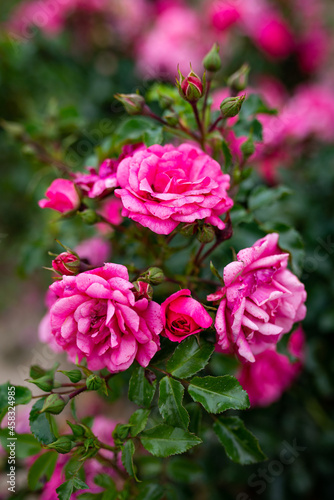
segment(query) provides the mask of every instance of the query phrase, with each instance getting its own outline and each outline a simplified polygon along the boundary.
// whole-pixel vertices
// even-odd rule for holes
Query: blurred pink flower
[[[59,212],[64,213],[77,209],[80,205],[80,198],[78,193],[73,182],[69,180],[63,179],[55,179],[51,184],[47,190],[45,194],[48,199],[41,199],[38,203],[41,208],[50,208]]]
[[[50,310],[51,331],[57,342],[68,354],[72,361],[86,357],[88,367],[92,370],[98,370],[106,367],[113,373],[125,370],[132,364],[135,359],[143,366],[147,366],[150,360],[159,348],[159,335],[162,330],[162,322],[160,318],[160,305],[144,298],[136,300],[133,289],[133,285],[129,280],[128,272],[125,266],[108,263],[102,267],[81,273],[76,276],[64,276],[62,280],[53,283],[49,288],[56,294],[57,298]]]
[[[282,252],[277,245],[279,234],[272,233],[254,243],[252,247],[241,250],[237,255],[237,261],[228,264],[224,270],[224,278],[225,286],[216,293],[208,296],[208,300],[215,301],[220,301],[215,322],[217,334],[217,342],[216,349],[221,352],[230,353],[235,352],[241,360],[255,362],[255,355],[267,349],[269,344],[276,344],[284,334],[290,331],[294,323],[304,319],[306,312],[305,302],[306,294],[304,286],[292,272],[287,269],[289,254]]]
[[[169,144],[164,146],[154,145],[145,150],[136,152],[131,158],[127,158],[120,163],[117,175],[118,181],[122,189],[116,189],[115,194],[122,199],[123,207],[122,215],[130,218],[158,234],[170,234],[181,222],[192,223],[199,219],[224,230],[224,222],[218,217],[232,207],[233,201],[228,197],[227,192],[229,185],[229,175],[222,173],[220,165],[208,155],[198,148],[189,144],[183,144],[178,147]]]
[[[84,240],[79,244],[75,248],[76,253],[79,255],[80,259],[84,261],[88,264],[92,266],[97,267],[103,266],[104,263],[108,261],[111,255],[111,250],[112,250],[110,242],[100,237],[92,237],[92,238]]]
[[[217,30],[222,31],[229,28],[237,22],[240,17],[240,13],[238,7],[238,3],[230,0],[220,0],[213,2],[209,9],[209,16],[211,23]]]
[[[285,390],[287,390],[301,371],[304,358],[304,346],[305,340],[302,328],[298,327],[296,331],[291,334],[288,345],[288,349],[289,353],[296,357],[299,361],[291,362],[287,356],[280,354],[273,348],[268,349],[256,355],[254,363],[244,363],[237,375],[238,380],[249,396],[251,406],[265,406],[269,405],[280,398]]]
[[[210,327],[212,323],[212,319],[201,303],[191,297],[191,291],[187,289],[182,289],[168,297],[161,305],[161,315],[164,327],[164,335],[174,342],[180,342],[189,336],[198,333],[202,330]]]

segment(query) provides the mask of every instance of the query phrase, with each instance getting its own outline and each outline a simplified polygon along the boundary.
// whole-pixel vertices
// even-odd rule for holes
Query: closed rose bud
[[[126,111],[129,115],[137,115],[142,114],[145,105],[145,101],[144,97],[139,95],[140,94],[117,94],[116,93],[115,98],[122,103]]]
[[[247,64],[243,64],[240,69],[230,76],[227,81],[227,85],[234,91],[238,92],[242,91],[247,87],[248,81],[248,76],[250,69],[250,68]]]
[[[137,281],[133,283],[135,289],[134,293],[136,300],[138,300],[144,298],[151,300],[153,297],[153,289],[151,285],[149,283],[141,281]]]
[[[69,453],[73,447],[75,445],[74,444],[71,439],[67,436],[61,436],[59,439],[52,443],[46,446],[48,447],[46,448],[53,449],[59,453],[64,454]]]
[[[177,114],[177,113],[169,111],[164,114],[163,117],[165,119],[169,126],[173,127],[177,125],[179,122],[179,118]]]
[[[51,394],[45,399],[43,407],[40,413],[45,412],[53,414],[57,414],[61,413],[68,401],[69,399],[67,396],[67,402],[61,395],[57,394]]]
[[[233,97],[229,97],[223,100],[220,106],[221,113],[224,119],[225,118],[230,118],[234,117],[240,112],[243,102],[245,99],[245,95],[241,96]]]
[[[208,224],[204,224],[203,226],[198,228],[197,237],[198,240],[202,243],[208,243],[212,242],[215,237],[215,231],[212,225]]]
[[[191,103],[195,103],[204,95],[205,89],[205,73],[203,76],[203,80],[191,69],[190,73],[185,78],[182,74],[178,69],[180,79],[176,80],[176,84],[180,93],[181,97]]]
[[[147,281],[153,285],[157,285],[163,282],[165,277],[163,272],[161,268],[155,267],[151,267],[141,276],[143,280]]]
[[[183,236],[190,237],[194,235],[198,226],[198,224],[196,223],[188,223],[178,227],[177,229],[179,233],[183,235]]]
[[[86,210],[79,212],[79,214],[82,219],[86,224],[91,225],[92,225],[100,221],[101,219],[97,213],[92,209],[86,209]]]
[[[52,262],[52,266],[55,271],[62,275],[69,275],[67,276],[75,275],[79,273],[80,265],[80,261],[79,257],[75,254],[68,252],[64,252],[59,255]]]
[[[212,48],[204,58],[203,61],[203,65],[205,69],[211,72],[217,72],[221,67],[221,59],[219,55],[219,46],[215,43]]]

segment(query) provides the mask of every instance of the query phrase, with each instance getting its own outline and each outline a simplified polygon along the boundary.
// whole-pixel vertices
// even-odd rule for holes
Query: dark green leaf
[[[167,362],[167,371],[171,373],[174,376],[180,378],[188,378],[204,368],[208,362],[214,350],[214,345],[202,340],[201,341],[201,345],[199,346],[195,337],[189,337],[179,344],[170,360]]]
[[[70,500],[74,489],[73,483],[73,479],[70,479],[65,482],[59,486],[56,490],[58,497],[59,500]]]
[[[210,413],[220,413],[229,409],[245,409],[249,407],[249,401],[247,393],[244,391],[235,377],[229,375],[214,377],[209,376],[201,378],[197,377],[193,378],[187,390],[195,402],[199,402]]]
[[[73,485],[76,490],[89,489],[89,486],[83,481],[78,477],[76,476],[74,477],[73,478]]]
[[[228,417],[226,418],[221,418],[214,423],[213,428],[225,450],[229,458],[235,462],[242,464],[242,465],[254,463],[265,460],[266,457],[260,448],[258,441],[252,433],[248,430],[246,428],[242,420],[237,417]]]
[[[45,398],[41,398],[34,405],[31,410],[29,419],[30,423],[30,428],[32,433],[40,443],[47,445],[53,443],[57,439],[53,432],[51,423],[51,416],[40,412],[44,404]]]
[[[201,439],[185,430],[180,428],[176,428],[163,424],[162,424],[145,431],[141,434],[140,438],[144,448],[155,456],[162,457],[183,453],[194,446],[202,443]]]
[[[146,482],[141,485],[140,486],[138,495],[136,496],[136,500],[161,500],[164,496],[164,490],[162,486],[158,484],[155,484],[150,482]]]
[[[143,431],[146,426],[150,411],[149,409],[138,409],[138,410],[134,412],[131,416],[129,420],[129,424],[131,424],[130,433],[133,437],[140,433],[142,431]]]
[[[187,404],[186,407],[190,417],[189,431],[197,435],[200,435],[201,431],[201,427],[203,410],[201,406],[198,404],[193,402]]]
[[[249,197],[248,204],[250,210],[253,211],[260,209],[271,204],[292,193],[290,189],[285,186],[279,186],[274,188],[270,188],[263,186],[257,186],[252,192]]]
[[[29,403],[32,395],[31,390],[23,386],[14,386],[9,382],[4,384],[0,385],[0,411],[4,410],[8,408],[8,406],[13,406],[8,402],[13,402],[15,407],[15,405],[23,405]],[[15,394],[13,395],[9,394],[8,390],[15,387]],[[14,392],[13,388],[10,392]]]
[[[229,146],[225,140],[223,140],[222,143],[222,148],[225,161],[225,170],[229,169],[232,163],[232,154]]]
[[[210,262],[210,269],[213,275],[220,281],[223,286],[224,284],[224,280],[222,276],[221,276],[216,268],[212,262],[211,260]]]
[[[39,442],[35,438],[35,437],[30,434],[15,434],[16,439],[15,442],[15,449],[16,457],[22,459],[20,458],[25,458],[29,456],[35,455],[41,451],[41,446]],[[0,440],[2,445],[4,449],[8,449],[7,445],[10,441],[11,437],[9,433],[9,429],[5,428],[0,430]]]
[[[34,365],[30,367],[30,378],[33,379],[37,379],[45,375],[46,374],[46,370],[41,367],[37,365]]]
[[[192,460],[184,457],[173,457],[167,462],[167,466],[166,470],[167,474],[171,480],[188,484],[195,482],[201,479],[202,474],[202,470],[200,466]]]
[[[43,486],[45,482],[45,477],[48,482],[52,475],[55,468],[58,456],[56,452],[51,451],[40,455],[30,468],[28,474],[28,485],[31,490],[35,490],[39,489]],[[44,481],[40,481],[41,478]]]
[[[248,223],[253,221],[253,216],[251,213],[247,212],[247,210],[239,204],[235,204],[230,211],[231,219],[233,227],[235,227],[240,224],[243,223]]]
[[[103,500],[103,493],[91,493],[87,492],[87,493],[80,494],[80,495],[76,497],[79,500]],[[117,492],[115,496],[108,496],[108,499],[106,500],[116,500],[116,498]]]
[[[167,376],[160,380],[159,393],[159,410],[167,424],[177,427],[187,429],[189,424],[189,416],[182,403],[184,392],[184,388],[181,383]]]
[[[149,407],[154,396],[156,388],[156,379],[151,383],[145,375],[145,369],[142,367],[136,367],[131,377],[129,385],[129,399],[133,402],[140,406]]]
[[[59,370],[59,372],[60,372],[67,376],[72,383],[76,383],[80,381],[82,378],[82,374],[80,370],[76,369],[68,371],[63,370]]]
[[[132,440],[131,439],[125,442],[122,452],[122,463],[124,467],[130,476],[135,478],[138,482],[135,471],[133,460],[133,456],[135,452],[135,446]]]
[[[101,473],[96,476],[95,475],[94,482],[95,484],[105,489],[117,491],[116,488],[114,481],[108,474]]]

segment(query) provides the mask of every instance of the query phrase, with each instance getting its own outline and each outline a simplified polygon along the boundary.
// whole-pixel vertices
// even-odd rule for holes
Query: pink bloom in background
[[[294,323],[304,319],[306,312],[305,302],[306,294],[304,286],[292,272],[287,269],[289,254],[282,252],[278,246],[278,233],[272,233],[254,243],[252,247],[241,250],[237,255],[237,261],[228,264],[224,270],[224,278],[225,286],[215,294],[208,296],[208,300],[215,301],[220,300],[215,322],[217,334],[217,342],[216,349],[221,352],[230,353],[235,352],[242,361],[255,362],[255,355],[267,349],[270,344],[276,344],[284,334],[290,331]]]
[[[51,334],[50,315],[50,309],[57,299],[57,295],[50,289],[46,292],[45,300],[45,304],[48,310],[40,322],[38,328],[38,337],[41,342],[48,344],[52,351],[57,352],[62,352],[62,348],[56,341],[55,337]]]
[[[291,334],[288,345],[288,352],[300,360],[292,363],[287,356],[280,354],[273,348],[268,349],[256,355],[254,363],[247,363],[243,364],[237,376],[238,380],[249,396],[251,406],[265,406],[269,405],[280,398],[285,390],[287,390],[301,371],[304,357],[304,346],[305,340],[302,328],[298,327],[296,331]]]
[[[210,327],[212,323],[212,319],[201,303],[191,297],[191,291],[187,289],[182,289],[168,297],[161,305],[161,315],[164,327],[164,335],[168,337],[171,341],[180,342],[188,336],[198,333],[202,330]]]
[[[240,17],[240,13],[238,8],[238,4],[237,2],[222,0],[224,1],[216,1],[210,6],[209,15],[212,24],[217,30],[222,31],[230,27],[236,23]]]
[[[80,203],[80,198],[75,186],[73,182],[69,180],[63,179],[55,179],[51,184],[47,190],[45,194],[48,199],[44,199],[40,200],[38,204],[42,208],[50,208],[59,212],[64,213],[75,210],[79,207]]]
[[[106,367],[113,373],[125,370],[132,364],[135,359],[143,366],[147,365],[159,348],[159,336],[163,327],[160,315],[160,305],[145,298],[136,300],[126,267],[121,265],[108,263],[102,267],[81,273],[76,276],[64,276],[62,280],[53,283],[49,288],[58,296],[50,310],[51,332],[57,342],[68,354],[73,362],[78,355],[79,361],[86,356],[88,367],[93,370],[98,370]]]
[[[100,237],[92,237],[92,238],[84,240],[79,244],[75,248],[76,253],[79,255],[80,259],[92,266],[97,267],[104,266],[102,265],[110,259],[112,247],[110,242]]]
[[[109,193],[114,188],[117,186],[117,180],[116,175],[118,164],[118,160],[114,159],[107,159],[100,165],[98,173],[94,167],[87,167],[87,170],[91,173],[87,174],[77,173],[75,177],[75,183],[82,191],[84,195],[90,198],[95,198],[102,197]]]
[[[102,203],[101,206],[96,212],[103,217],[108,222],[116,226],[122,224],[123,218],[121,214],[123,206],[120,199],[114,196],[106,198]],[[113,229],[107,224],[102,222],[97,224],[98,229],[103,233],[105,232],[108,233]]]
[[[115,191],[116,196],[120,197],[124,208],[122,214],[159,234],[170,234],[181,222],[190,223],[202,220],[224,230],[225,225],[219,217],[233,206],[233,202],[228,196],[227,192],[230,180],[229,175],[222,173],[220,165],[197,147],[189,144],[183,144],[178,147],[169,144],[164,146],[154,145],[145,150],[136,152],[131,158],[127,158],[120,163],[117,174],[117,178],[121,188]]]
[[[137,58],[139,70],[144,77],[158,77],[162,75],[165,77],[172,77],[177,74],[177,66],[179,63],[181,72],[188,71],[190,61],[195,71],[203,71],[201,63],[202,59],[214,41],[212,38],[208,40],[200,17],[196,10],[185,6],[176,6],[172,4],[169,8],[164,9],[158,16],[152,29],[139,41],[137,49]]]

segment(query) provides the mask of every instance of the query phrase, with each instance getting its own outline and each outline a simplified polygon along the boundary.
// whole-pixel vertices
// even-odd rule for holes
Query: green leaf
[[[74,489],[73,480],[74,479],[70,479],[65,482],[59,486],[56,490],[58,497],[59,500],[70,500]]]
[[[41,455],[33,464],[29,470],[28,475],[28,485],[31,490],[36,490],[42,488],[45,482],[45,476],[48,482],[52,475],[55,468],[58,456],[56,452],[51,451]],[[42,482],[39,479],[44,478]]]
[[[91,493],[87,492],[87,493],[80,494],[80,495],[76,497],[79,500],[103,500],[103,493]],[[114,496],[109,495],[109,490],[108,493],[108,499],[105,500],[116,500],[117,492],[116,493]]]
[[[171,373],[174,376],[180,378],[188,378],[204,368],[207,364],[214,350],[214,345],[202,340],[201,341],[201,345],[199,346],[195,337],[189,337],[179,344],[170,360],[167,362],[167,371]]]
[[[102,473],[95,476],[94,481],[95,484],[105,489],[112,491],[112,490],[117,494],[116,486],[114,481],[108,474]]]
[[[37,365],[34,365],[30,367],[30,378],[33,379],[37,379],[45,375],[46,374],[46,370],[41,367]]]
[[[230,211],[231,219],[233,227],[235,227],[240,224],[243,223],[249,223],[253,221],[253,214],[249,213],[243,206],[239,204],[235,204]]]
[[[57,439],[53,432],[51,422],[52,416],[45,413],[40,413],[40,410],[42,410],[44,404],[45,398],[41,398],[34,404],[31,410],[29,419],[30,423],[30,428],[32,433],[40,443],[47,445],[53,443]]]
[[[222,276],[221,276],[216,268],[212,262],[211,260],[210,262],[210,269],[213,275],[220,281],[223,286],[224,284],[224,280]]]
[[[208,376],[203,378],[197,377],[193,378],[188,388],[188,391],[194,401],[201,403],[204,408],[210,413],[220,413],[229,409],[245,409],[249,407],[249,400],[246,391],[244,391],[235,377],[228,375],[216,377]]]
[[[76,476],[74,477],[73,478],[73,485],[76,490],[87,489],[89,489],[89,486],[83,481],[78,477]]]
[[[58,371],[62,373],[66,376],[67,376],[72,383],[76,383],[80,381],[82,378],[82,374],[80,370],[76,369],[68,371],[64,370],[60,370]]]
[[[30,402],[32,395],[31,390],[23,386],[14,386],[9,382],[4,384],[0,385],[0,411],[8,409],[8,406],[12,406],[9,402],[14,402],[13,406],[26,404]],[[10,388],[15,388],[15,390],[13,389],[9,391]],[[14,392],[15,391],[14,395],[9,394]]]
[[[149,407],[154,396],[156,388],[156,380],[149,381],[145,375],[146,370],[140,366],[134,370],[129,383],[129,391],[128,395],[130,400],[139,406]]]
[[[41,446],[39,442],[30,434],[15,434],[15,449],[16,457],[21,459],[25,458],[29,456],[35,455],[41,451]],[[0,429],[0,440],[2,445],[4,449],[8,449],[7,445],[10,441],[11,437],[9,433],[10,432],[8,428]]]
[[[189,424],[189,416],[182,404],[184,393],[184,388],[180,382],[175,380],[167,376],[161,379],[159,389],[159,410],[167,424],[177,427],[187,429]]]
[[[225,161],[225,170],[229,169],[232,163],[232,154],[230,148],[228,144],[224,139],[222,142],[222,149]]]
[[[202,475],[202,468],[194,461],[184,457],[174,457],[167,461],[166,473],[171,480],[188,484],[195,482],[200,480]]]
[[[133,456],[135,452],[135,446],[132,440],[131,439],[127,441],[126,442],[122,450],[122,463],[124,467],[130,476],[135,478],[138,482],[135,471],[133,460]]]
[[[257,186],[251,193],[248,200],[248,205],[250,210],[253,211],[260,209],[273,203],[292,193],[290,189],[285,186],[280,186],[273,188],[269,188],[265,186]]]
[[[140,485],[138,495],[136,496],[136,500],[160,500],[165,497],[164,496],[164,490],[162,486],[158,484],[155,484],[151,482],[147,482]]]
[[[136,436],[142,431],[143,431],[146,426],[150,411],[149,409],[138,409],[138,410],[134,412],[131,416],[129,420],[129,424],[131,425],[130,432],[130,433],[132,437]]]
[[[213,426],[213,428],[225,450],[229,458],[235,462],[243,465],[250,464],[265,460],[267,458],[260,448],[258,441],[252,433],[248,430],[246,428],[242,420],[237,417],[228,417],[217,419]]]
[[[175,428],[168,425],[162,424],[145,431],[140,436],[143,447],[153,455],[159,457],[167,457],[171,455],[180,454],[201,443],[201,439],[185,430],[180,428]]]

